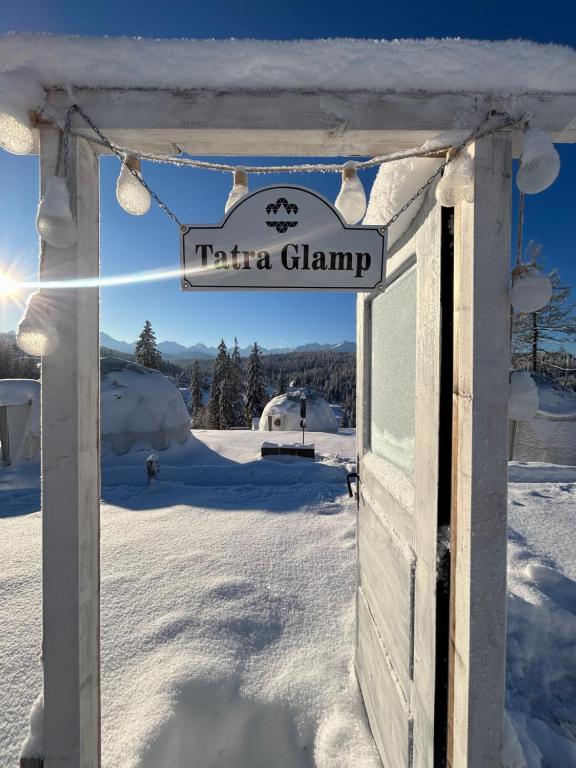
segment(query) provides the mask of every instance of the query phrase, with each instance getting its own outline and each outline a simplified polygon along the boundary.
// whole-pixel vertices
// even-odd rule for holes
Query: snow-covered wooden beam
[[[82,287],[50,292],[51,300],[58,313],[59,347],[42,361],[42,490],[44,722],[44,768],[97,768],[100,764],[99,617],[99,510],[100,504],[99,419],[99,296],[97,287]],[[54,248],[42,242],[45,279],[70,279],[99,276],[99,159],[87,141],[71,137],[68,179],[72,209],[77,221],[78,233],[76,245],[67,249]],[[45,128],[41,136],[41,185],[43,190],[56,169],[59,135],[55,129]]]
[[[102,89],[76,89],[73,97],[112,141],[117,145],[172,154],[178,147],[194,155],[293,156],[375,155],[419,146],[440,133],[470,129],[482,122],[491,110],[510,113],[515,116],[532,115],[532,125],[550,132],[555,142],[576,142],[576,92],[563,94],[543,92],[508,97],[478,93],[412,93],[261,91],[212,91],[207,89],[186,91]],[[48,104],[62,115],[71,103],[69,94],[58,90],[49,92]],[[93,139],[93,133],[77,114],[73,120],[74,130]]]

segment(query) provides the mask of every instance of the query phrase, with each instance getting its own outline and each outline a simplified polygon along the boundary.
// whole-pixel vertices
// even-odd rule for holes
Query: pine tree
[[[185,369],[179,373],[178,378],[178,383],[180,387],[186,388],[190,388],[191,382],[191,374],[189,370]]]
[[[244,426],[244,376],[242,364],[237,338],[234,338],[234,348],[231,357],[231,386],[232,390],[231,395],[231,409],[233,421],[232,426]]]
[[[194,360],[192,367],[190,388],[192,397],[191,399],[193,412],[194,414],[203,407],[202,384],[202,379],[200,367],[198,360]]]
[[[189,407],[193,420],[193,426],[196,428],[204,428],[207,424],[206,410],[203,403],[202,386],[202,378],[199,361],[195,359],[192,366],[190,386],[191,394],[191,399]]]
[[[136,344],[135,352],[138,363],[146,367],[156,369],[160,369],[162,359],[161,354],[156,347],[156,338],[150,322],[151,321],[147,320]]]
[[[268,400],[268,396],[264,383],[264,378],[260,353],[257,343],[255,342],[248,361],[246,375],[246,418],[248,426],[251,426],[252,419],[260,416]]]
[[[280,371],[278,378],[276,390],[276,394],[279,395],[286,393],[286,380],[283,371]]]
[[[571,287],[563,286],[555,268],[548,274],[553,286],[552,298],[546,306],[536,312],[530,313],[514,313],[512,321],[512,341],[513,353],[516,364],[536,372],[540,372],[542,355],[549,344],[558,345],[576,340],[576,306],[568,301],[571,291]],[[527,250],[531,255],[531,265],[542,270],[542,264],[538,259],[542,247],[532,241],[528,245]]]
[[[222,339],[218,347],[218,355],[214,363],[212,383],[210,393],[210,399],[208,405],[208,426],[212,429],[226,429],[232,425],[230,411],[230,407],[226,400],[230,398],[231,392],[231,360],[224,340]]]

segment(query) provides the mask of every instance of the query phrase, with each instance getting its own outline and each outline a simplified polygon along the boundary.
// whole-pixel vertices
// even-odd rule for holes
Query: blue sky
[[[551,13],[543,14],[541,5],[493,2],[443,3],[440,12],[432,14],[430,4],[366,2],[306,2],[274,3],[257,1],[241,2],[106,2],[98,4],[66,0],[23,0],[3,4],[0,31],[42,32],[90,35],[137,35],[155,37],[248,37],[274,39],[333,37],[439,37],[456,36],[492,39],[520,38],[576,45],[576,10],[573,2],[555,2]],[[213,346],[223,335],[229,342],[236,333],[242,346],[257,340],[268,347],[315,341],[327,342],[355,338],[355,297],[351,294],[281,293],[182,293],[176,281],[102,290],[102,329],[118,339],[134,340],[146,319],[150,319],[159,339],[191,344],[200,341]],[[174,223],[155,207],[142,219],[126,215],[116,203],[114,189],[119,168],[117,159],[107,158],[102,161],[101,203],[102,207],[101,273],[110,275],[162,266],[170,269],[178,265],[178,237]],[[24,278],[35,278],[37,242],[34,224],[38,191],[38,159],[0,154],[0,265],[15,262]],[[563,166],[557,184],[542,194],[527,198],[525,238],[541,241],[547,265],[559,267],[564,284],[576,285],[576,219],[574,215],[576,147],[560,146]],[[230,186],[229,175],[144,164],[145,177],[184,222],[209,223],[219,221]],[[309,174],[300,176],[259,176],[251,179],[251,188],[282,181],[310,186],[333,200],[337,194],[340,180],[336,175]],[[20,313],[9,302],[0,299],[0,330],[14,329]],[[361,178],[369,190],[375,174],[364,171]],[[231,163],[247,162],[230,157]]]

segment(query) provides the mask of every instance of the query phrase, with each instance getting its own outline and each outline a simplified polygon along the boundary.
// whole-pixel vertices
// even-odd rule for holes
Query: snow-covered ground
[[[355,509],[346,494],[345,473],[356,455],[354,431],[343,434],[306,434],[315,443],[322,460],[259,460],[260,433],[244,431],[221,432],[197,431],[187,445],[160,453],[160,483],[145,486],[144,451],[104,458],[102,524],[102,625],[103,763],[105,767],[162,768],[249,766],[253,768],[376,768],[379,764],[369,733],[353,670],[355,558]],[[510,571],[508,694],[511,727],[507,744],[507,765],[511,768],[576,767],[576,556],[572,547],[576,492],[576,468],[517,464],[512,466],[510,492]],[[1,766],[16,766],[30,707],[41,685],[40,520],[36,465],[29,461],[12,470],[0,469],[0,658]],[[282,433],[283,442],[299,442],[300,433]]]
[[[525,755],[525,762],[510,763],[511,768],[565,768],[576,766],[576,550],[574,546],[574,533],[576,529],[576,468],[536,463],[528,464],[512,463],[510,471],[509,500],[509,525],[507,705]]]

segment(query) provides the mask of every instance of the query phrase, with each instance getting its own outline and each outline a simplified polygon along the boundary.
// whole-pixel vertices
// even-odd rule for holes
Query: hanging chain
[[[446,160],[390,219],[382,228],[387,230],[436,179],[444,170],[470,143],[511,125],[522,126],[526,121],[525,117],[518,119],[493,112],[483,122],[454,149],[449,146],[432,149],[420,149],[372,158],[355,164],[358,170],[414,157],[433,157],[447,153]],[[141,158],[157,162],[167,162],[178,165],[192,165],[200,168],[225,171],[236,170],[236,166],[185,159],[170,158],[152,154],[140,153],[114,145],[94,123],[78,104],[74,104],[67,110],[57,164],[58,168],[63,154],[64,175],[67,175],[71,116],[75,111],[79,114],[98,138],[95,142],[106,147],[119,158],[122,164],[149,193],[159,206],[182,230],[185,226],[176,215],[148,184],[138,172],[126,163],[125,156],[131,153]],[[295,166],[243,166],[243,169],[250,173],[305,172],[317,171],[322,172],[334,172],[342,170],[342,165],[330,164]],[[498,116],[503,118],[500,122],[489,127],[484,126]]]
[[[148,184],[138,172],[126,163],[125,156],[99,129],[82,109],[79,105],[75,104],[69,108],[66,117],[66,121],[69,126],[71,114],[76,111],[99,138],[103,145],[112,151],[120,160],[123,165],[147,191],[165,213],[182,229],[185,225],[180,221],[176,215]],[[66,162],[66,150],[64,156]]]
[[[517,235],[517,242],[515,262],[516,271],[522,267],[523,243],[523,230],[524,224],[525,202],[525,193],[520,191],[519,195],[518,212]]]
[[[71,116],[74,110],[71,106],[66,113],[63,127],[60,132],[56,165],[56,174],[67,177],[68,173],[69,159],[69,141]]]
[[[489,115],[487,119],[479,126],[464,140],[455,148],[449,152],[445,161],[394,215],[390,219],[382,228],[387,230],[436,179],[444,170],[469,144],[489,134],[493,134],[498,130],[516,124],[520,124],[523,120],[517,120],[508,116],[500,123],[489,128],[484,128],[485,123],[490,121],[492,115]]]

